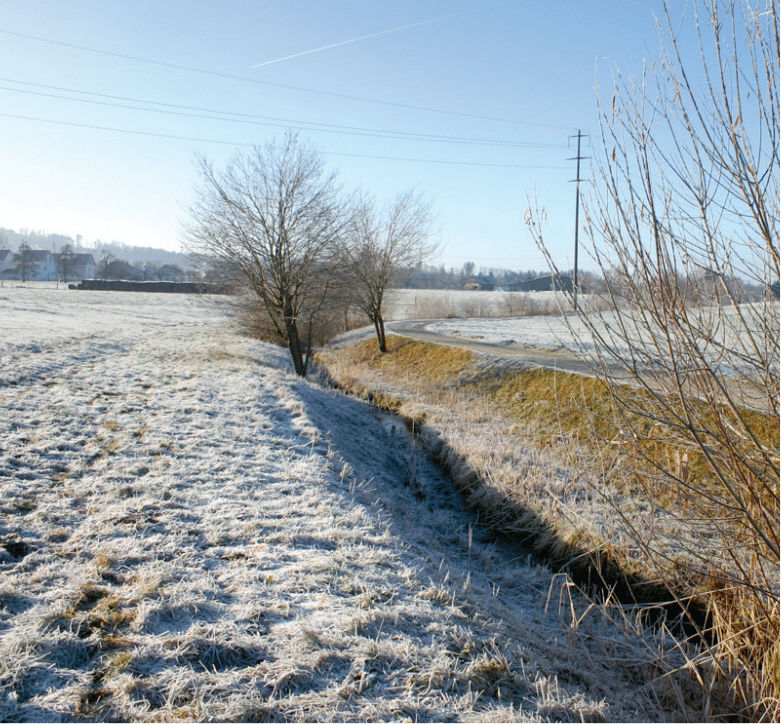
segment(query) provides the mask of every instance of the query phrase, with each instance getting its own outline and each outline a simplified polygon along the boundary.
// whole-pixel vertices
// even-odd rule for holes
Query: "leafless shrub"
[[[704,0],[693,4],[693,18],[700,41],[700,67],[687,65],[668,3],[662,3],[661,58],[641,81],[627,82],[617,73],[611,103],[600,102],[602,154],[596,165],[596,188],[588,204],[586,225],[595,259],[606,282],[610,315],[579,314],[597,344],[593,360],[614,395],[617,435],[610,443],[620,445],[619,474],[636,476],[650,501],[668,496],[670,510],[688,527],[695,526],[706,546],[681,539],[686,556],[672,556],[640,521],[626,520],[641,550],[677,594],[707,597],[712,614],[711,647],[688,663],[715,711],[731,711],[753,720],[775,721],[778,717],[779,549],[779,308],[773,292],[779,280],[778,2]],[[543,249],[541,215],[530,209],[526,221]],[[764,290],[761,301],[749,303],[741,278]]]

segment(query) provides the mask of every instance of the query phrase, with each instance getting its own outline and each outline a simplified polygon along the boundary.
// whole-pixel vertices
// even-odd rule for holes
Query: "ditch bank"
[[[411,389],[403,390],[365,378],[353,366],[348,375],[329,353],[318,355],[317,364],[325,373],[327,383],[346,393],[363,399],[400,420],[429,457],[452,482],[469,512],[475,516],[477,523],[511,546],[521,548],[556,572],[565,574],[587,595],[601,601],[636,608],[648,626],[664,624],[675,634],[699,637],[711,628],[706,604],[677,592],[641,574],[628,570],[625,562],[613,555],[611,544],[588,538],[583,545],[581,535],[566,535],[538,512],[516,500],[505,492],[490,469],[478,471],[437,426],[427,421],[425,412],[409,414],[407,410],[415,383],[411,374],[408,383]],[[426,365],[425,354],[411,365]],[[478,363],[483,375],[488,365]],[[448,412],[457,415],[456,404]],[[455,379],[458,375],[454,370],[454,388],[459,386]]]

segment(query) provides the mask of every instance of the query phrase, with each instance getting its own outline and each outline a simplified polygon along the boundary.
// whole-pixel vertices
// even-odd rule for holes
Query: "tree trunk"
[[[373,319],[378,341],[379,350],[383,353],[387,353],[386,339],[384,321],[381,314],[376,314]]]
[[[312,350],[313,346],[313,321],[310,317],[308,331],[307,346],[304,361],[304,377],[308,372],[309,364]]]
[[[304,363],[302,350],[295,319],[285,318],[285,331],[288,343],[288,347],[296,374],[302,377],[306,377],[306,369]]]

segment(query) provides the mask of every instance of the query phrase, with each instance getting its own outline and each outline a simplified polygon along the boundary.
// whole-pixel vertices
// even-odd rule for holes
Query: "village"
[[[104,254],[100,262],[96,262],[92,253],[76,253],[68,245],[59,252],[31,248],[25,244],[21,244],[17,252],[7,249],[0,249],[0,280],[37,281],[35,282],[54,281],[68,282],[94,278],[135,281],[190,281],[193,274],[174,264],[163,264],[158,266],[150,262],[136,266],[126,261],[114,258],[112,254]]]

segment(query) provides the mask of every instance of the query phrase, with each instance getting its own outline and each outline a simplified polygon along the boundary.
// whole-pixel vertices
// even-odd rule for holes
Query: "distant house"
[[[61,280],[71,281],[77,279],[94,278],[96,271],[96,265],[92,254],[86,253],[68,254],[67,260],[63,253],[55,255],[55,263],[57,270],[57,278]]]
[[[510,282],[502,286],[501,291],[537,292],[546,291],[556,291],[564,289],[571,292],[573,288],[573,282],[571,277],[567,275],[563,275],[559,277],[552,275],[545,275],[534,279],[520,281]],[[583,292],[583,288],[579,286],[580,291]]]
[[[43,250],[36,250],[25,248],[24,251],[14,253],[7,250],[0,251],[0,273],[4,279],[14,279],[30,281],[53,281],[57,279],[55,257],[51,252]]]
[[[90,279],[95,277],[96,273],[96,264],[92,255],[88,253],[76,253],[72,261],[74,272],[74,278]]]
[[[33,281],[51,281],[56,280],[56,263],[54,255],[50,252],[43,250],[33,250],[26,247],[23,252],[15,252],[6,249],[0,250],[0,278]]]
[[[464,288],[468,290],[493,291],[496,283],[493,276],[478,275],[473,277],[468,281],[466,283]]]

